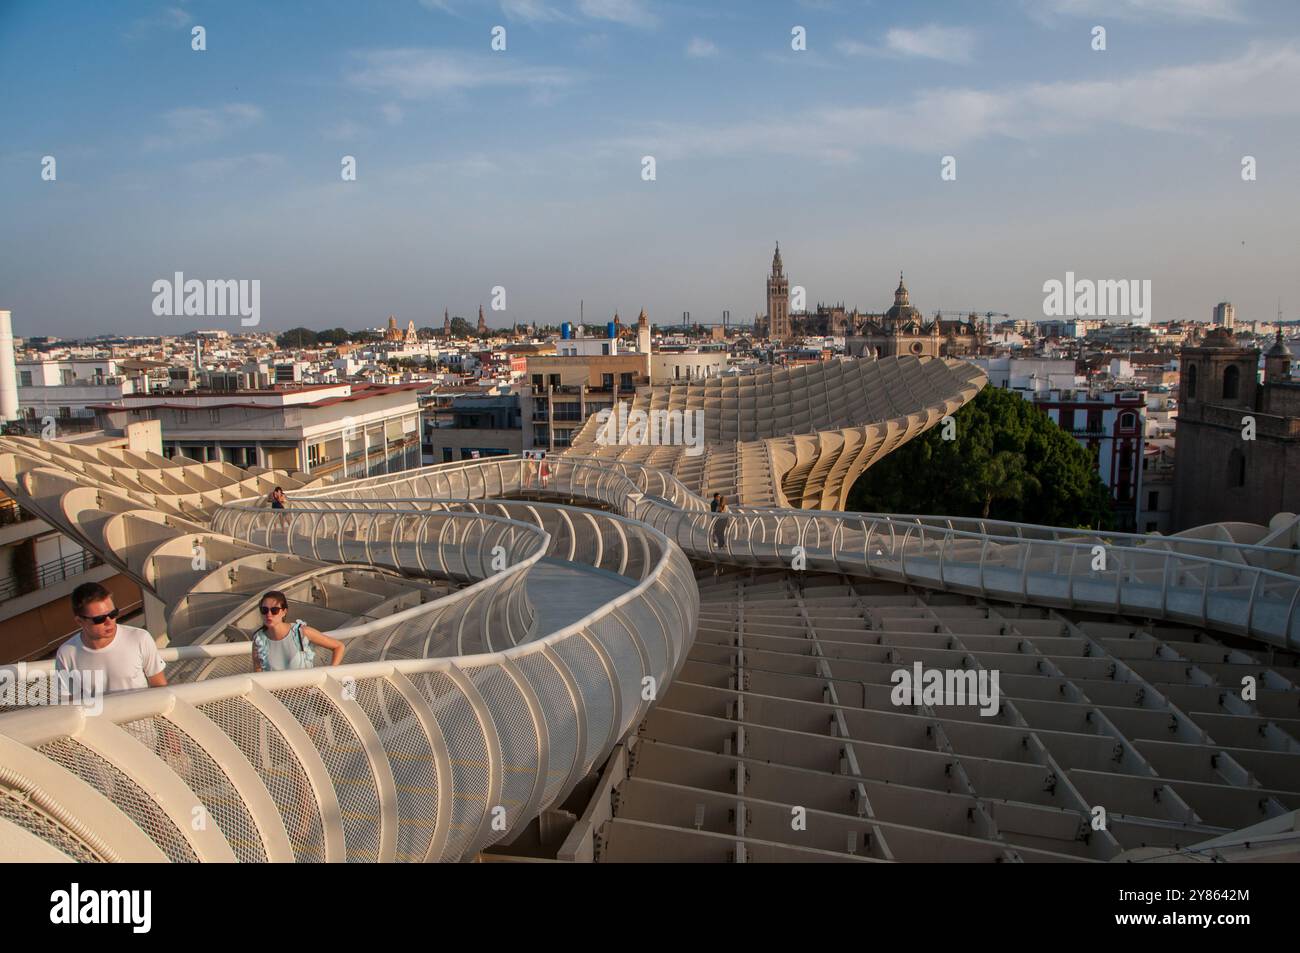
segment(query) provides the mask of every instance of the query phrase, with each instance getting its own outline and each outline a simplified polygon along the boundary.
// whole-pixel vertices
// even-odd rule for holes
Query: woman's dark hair
[[[287,597],[282,591],[276,590],[270,590],[263,594],[259,600],[259,605],[263,604],[268,599],[274,599],[283,608],[287,611],[288,605]]]

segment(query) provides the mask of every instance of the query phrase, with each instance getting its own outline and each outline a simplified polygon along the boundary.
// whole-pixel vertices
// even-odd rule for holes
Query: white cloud
[[[1106,129],[1128,128],[1160,133],[1203,134],[1214,124],[1246,119],[1300,118],[1300,101],[1292,92],[1300,86],[1300,45],[1253,44],[1235,58],[1183,66],[1154,69],[1111,80],[1038,83],[993,90],[966,88],[930,89],[903,103],[825,107],[774,118],[729,123],[651,123],[630,135],[599,144],[608,154],[640,149],[664,159],[760,154],[794,155],[826,161],[847,161],[873,149],[886,148],[935,153],[998,136],[1040,143],[1044,138],[1102,134]]]
[[[193,22],[193,15],[179,6],[167,6],[155,12],[132,21],[123,33],[126,38],[135,40],[159,30],[179,30]]]
[[[455,50],[394,49],[368,51],[354,54],[362,65],[349,74],[348,81],[359,88],[408,100],[424,99],[488,87],[522,87],[543,98],[550,97],[577,81],[577,73],[560,67],[529,67],[506,62],[504,58],[487,53],[474,55]]]
[[[846,55],[855,56],[864,56],[874,54],[880,52],[877,48],[863,42],[854,40],[842,40],[836,42],[835,47],[838,51]]]
[[[199,160],[186,164],[184,170],[194,180],[207,184],[228,180],[233,178],[254,176],[282,166],[285,160],[282,156],[265,153],[248,154]]]
[[[1134,19],[1162,17],[1184,19],[1203,19],[1232,21],[1244,19],[1245,0],[1022,0],[1022,4],[1030,14],[1040,19],[1063,16],[1112,17],[1124,19]]]
[[[461,16],[451,0],[419,0],[421,6],[434,11],[450,14],[454,16]]]
[[[501,0],[501,8],[507,18],[526,21],[532,23],[556,21],[567,21],[572,19],[567,14],[541,0]]]
[[[651,28],[657,25],[657,17],[647,9],[642,0],[578,0],[578,7],[581,13],[591,18],[606,20],[640,28]]]
[[[718,50],[717,46],[710,40],[699,37],[692,37],[688,44],[686,51],[687,55],[694,57],[709,57],[717,54]]]
[[[343,120],[323,130],[323,135],[328,139],[342,141],[357,139],[368,131],[364,126],[352,120]]]
[[[969,62],[974,46],[974,36],[970,31],[962,28],[950,28],[933,25],[929,25],[916,29],[895,28],[888,31],[885,38],[885,45],[888,50],[899,55],[919,57],[959,63]]]
[[[382,106],[380,111],[386,121],[391,125],[396,125],[401,123],[404,113],[400,106],[394,103],[387,103]]]
[[[163,116],[167,130],[160,134],[155,134],[145,137],[142,144],[146,150],[187,147],[206,144],[220,140],[261,122],[265,115],[260,108],[251,104],[233,103],[217,108],[185,107],[172,110]]]

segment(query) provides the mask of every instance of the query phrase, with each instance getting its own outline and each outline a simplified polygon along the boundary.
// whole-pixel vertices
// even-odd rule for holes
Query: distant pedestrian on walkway
[[[724,496],[716,494],[716,502],[715,515],[713,526],[713,541],[716,548],[724,548],[729,518],[724,515],[727,510],[727,504]]]
[[[721,497],[721,493],[715,492],[712,497],[710,504],[710,511],[716,513],[719,509],[719,502]]]

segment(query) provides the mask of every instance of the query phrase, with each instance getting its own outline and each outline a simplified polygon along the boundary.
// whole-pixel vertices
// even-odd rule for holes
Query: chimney
[[[17,379],[11,319],[11,312],[7,310],[0,310],[0,422],[6,422],[17,419],[19,411],[17,389]]]

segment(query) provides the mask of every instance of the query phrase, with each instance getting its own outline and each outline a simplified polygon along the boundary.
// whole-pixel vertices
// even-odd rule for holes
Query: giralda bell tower
[[[777,243],[772,263],[771,273],[766,282],[769,339],[784,341],[791,339],[791,331],[789,309],[789,282],[783,271],[783,267],[779,249],[779,243]]]

